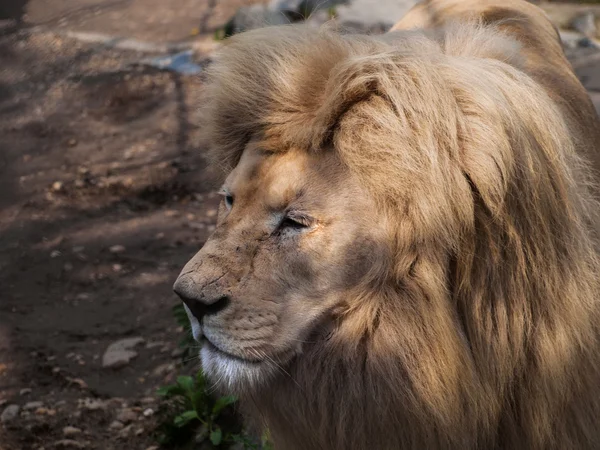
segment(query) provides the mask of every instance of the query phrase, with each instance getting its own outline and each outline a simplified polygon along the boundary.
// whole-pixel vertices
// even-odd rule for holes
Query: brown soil
[[[77,440],[88,443],[88,448],[145,448],[153,443],[154,416],[137,422],[129,437],[121,438],[108,428],[122,406],[145,408],[158,406],[152,396],[156,387],[170,381],[179,370],[172,354],[181,336],[170,310],[176,301],[170,287],[184,263],[202,245],[212,226],[217,199],[210,192],[201,149],[196,146],[198,132],[192,112],[201,94],[199,77],[184,77],[129,64],[148,56],[113,51],[38,34],[21,33],[0,40],[0,312],[0,413],[7,404],[42,400],[44,408],[26,413],[0,432],[0,449],[53,448],[53,442],[64,438],[62,428],[68,424],[84,430]],[[102,354],[111,342],[129,336],[142,336],[147,343],[138,350],[139,356],[121,370],[102,369]],[[85,398],[114,399],[95,410],[81,403]],[[121,253],[110,252],[110,246],[125,246]],[[26,387],[32,392],[19,394]]]

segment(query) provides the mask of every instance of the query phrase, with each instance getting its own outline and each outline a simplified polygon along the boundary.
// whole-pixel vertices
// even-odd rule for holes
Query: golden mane
[[[580,155],[596,152],[590,145],[597,131],[574,125],[573,106],[538,80],[521,43],[500,27],[479,21],[442,25],[434,31],[398,31],[379,37],[340,34],[329,26],[317,31],[305,26],[270,27],[230,38],[211,68],[203,121],[215,163],[230,171],[251,139],[258,139],[266,149],[281,153],[292,147],[312,152],[333,152],[368,188],[388,219],[390,260],[356,295],[350,307],[339,314],[336,333],[328,340],[310,348],[289,369],[294,384],[284,379],[269,386],[269,394],[245,398],[246,407],[268,424],[280,449],[505,448],[509,449],[592,448],[600,443],[600,356],[598,344],[600,266],[595,238],[597,205],[590,192],[590,173]],[[589,123],[599,125],[596,116]]]

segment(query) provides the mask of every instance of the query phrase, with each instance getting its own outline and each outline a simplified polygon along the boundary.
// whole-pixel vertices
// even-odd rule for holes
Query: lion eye
[[[225,195],[224,197],[224,201],[227,208],[229,210],[231,209],[233,205],[234,199],[232,195]]]
[[[287,215],[281,222],[279,226],[281,230],[297,230],[299,231],[311,227],[312,223],[311,219],[305,216],[291,216]]]

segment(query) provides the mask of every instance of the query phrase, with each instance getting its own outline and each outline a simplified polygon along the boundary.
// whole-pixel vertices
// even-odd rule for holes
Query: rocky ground
[[[123,0],[33,0],[20,6],[19,0],[11,3],[12,11],[0,5],[0,19],[6,19],[0,40],[0,450],[70,448],[107,449],[149,449],[156,445],[156,428],[161,420],[161,404],[154,394],[157,387],[172,381],[177,374],[196,370],[196,360],[183,365],[177,344],[182,333],[172,316],[171,307],[177,302],[170,288],[181,267],[213,230],[218,200],[213,191],[212,174],[206,171],[194,111],[202,99],[202,75],[188,76],[139,64],[154,53],[151,46],[142,51],[117,48],[102,40],[102,36],[124,36],[141,42],[189,44],[194,50],[194,59],[202,68],[210,59],[194,44],[212,41],[212,36],[240,7],[260,3],[255,1],[175,0],[171,2]],[[571,36],[568,53],[579,75],[600,108],[600,52],[580,35]],[[369,2],[358,1],[323,11],[344,15],[355,27],[356,12]],[[364,26],[373,32],[388,26],[372,10]],[[87,42],[65,36],[66,30],[98,37]],[[396,1],[397,11],[408,6]]]

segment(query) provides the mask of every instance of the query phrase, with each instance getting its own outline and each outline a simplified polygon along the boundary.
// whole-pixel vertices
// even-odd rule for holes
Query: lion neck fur
[[[230,40],[212,70],[212,82],[207,86],[206,130],[219,164],[228,170],[236,164],[249,138],[261,134],[265,146],[280,152],[293,145],[311,151],[334,149],[344,164],[369,188],[384,214],[389,236],[385,261],[357,292],[350,293],[329,334],[305,349],[286,371],[262,389],[242,394],[245,410],[270,429],[278,449],[587,448],[600,439],[594,417],[600,417],[600,403],[595,390],[599,380],[597,248],[592,229],[597,223],[585,165],[579,160],[577,142],[558,107],[535,81],[522,71],[518,44],[493,28],[470,23],[437,33],[401,32],[384,38],[343,36],[327,29],[318,32],[298,26],[254,31]]]

